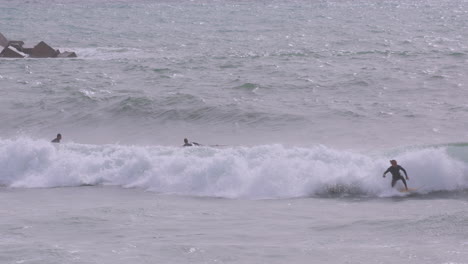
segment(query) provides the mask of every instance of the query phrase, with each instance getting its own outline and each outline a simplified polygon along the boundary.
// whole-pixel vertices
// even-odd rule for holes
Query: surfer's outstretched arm
[[[391,167],[389,167],[383,174],[383,178],[385,178],[386,174],[390,171]]]

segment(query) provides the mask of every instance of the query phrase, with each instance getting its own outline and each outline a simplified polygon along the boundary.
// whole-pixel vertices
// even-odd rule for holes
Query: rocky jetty
[[[76,53],[69,51],[61,52],[52,48],[52,47],[42,41],[32,48],[23,47],[24,43],[23,41],[13,40],[9,40],[0,32],[0,48],[3,47],[3,49],[0,53],[0,58],[22,58],[26,57],[35,58],[70,58],[77,57]]]

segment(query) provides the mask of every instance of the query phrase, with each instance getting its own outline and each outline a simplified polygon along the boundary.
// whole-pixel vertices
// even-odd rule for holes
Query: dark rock
[[[5,47],[9,46],[8,45],[8,41],[9,42],[7,38],[2,34],[0,32],[0,46]]]
[[[33,48],[23,48],[22,52],[24,52],[26,54],[31,55],[32,53]]]
[[[5,47],[0,54],[0,57],[9,58],[22,58],[25,57],[18,52],[10,47]]]
[[[66,52],[61,53],[57,55],[57,58],[72,58],[77,57],[76,53],[74,52],[70,52],[66,51]]]
[[[41,41],[33,48],[31,53],[31,57],[38,58],[48,58],[57,57],[57,51],[55,50],[44,42],[42,41]]]
[[[11,46],[20,51],[24,50],[23,49],[24,42],[22,41],[9,41],[8,45]]]
[[[62,58],[72,58],[77,57],[76,53],[67,51],[62,53],[58,50],[59,49],[55,50],[43,41],[39,42],[34,48],[23,48],[24,42],[22,41],[8,40],[4,35],[0,33],[0,46],[4,48],[0,54],[0,57],[11,58],[21,58],[29,55],[29,57],[34,58],[53,58],[57,57]]]

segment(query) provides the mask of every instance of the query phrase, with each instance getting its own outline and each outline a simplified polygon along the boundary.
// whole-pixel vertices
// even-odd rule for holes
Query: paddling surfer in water
[[[184,139],[184,143],[183,147],[194,146],[200,146],[200,144],[195,142],[191,142],[190,144],[187,138]]]
[[[409,180],[409,178],[405,169],[399,165],[398,165],[396,160],[390,160],[391,165],[383,174],[384,179],[386,177],[386,173],[390,172],[392,175],[392,179],[391,186],[394,187],[397,181],[401,179],[404,184],[407,192],[408,190],[408,189],[406,181],[407,180]],[[404,173],[406,177],[406,180],[404,178],[400,173],[400,171],[401,169]]]
[[[61,133],[57,134],[57,137],[50,142],[54,143],[60,143],[60,142],[62,138],[61,134],[59,134]]]

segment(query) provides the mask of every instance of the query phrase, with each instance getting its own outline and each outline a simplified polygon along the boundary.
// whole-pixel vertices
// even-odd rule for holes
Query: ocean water
[[[0,59],[0,198],[0,263],[410,263],[468,263],[468,125],[467,118],[468,2],[464,0],[440,1],[360,0],[230,1],[90,0],[16,1],[0,0],[0,32],[11,40],[23,40],[29,48],[42,40],[60,51],[76,51],[77,59]],[[409,186],[418,189],[410,194],[400,193],[382,174],[388,167],[390,159],[396,159],[409,172]],[[181,148],[184,138],[200,143],[201,147]],[[49,143],[59,132],[64,137],[60,144]]]

